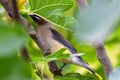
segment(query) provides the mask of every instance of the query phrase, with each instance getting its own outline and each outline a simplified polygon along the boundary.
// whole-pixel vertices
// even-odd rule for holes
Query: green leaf
[[[62,77],[58,76],[53,80],[79,80],[79,79],[72,77]]]
[[[56,60],[59,60],[56,58],[35,58],[37,59],[33,60],[33,63],[44,62],[48,62]]]
[[[64,54],[64,52],[66,49],[67,48],[63,48],[61,49],[56,52],[51,54],[44,58],[55,58],[59,59],[66,58],[70,57],[70,54]]]
[[[30,12],[33,13],[39,14],[41,17],[47,20],[53,24],[57,25],[58,26],[70,29],[73,27],[76,22],[75,18],[74,18],[71,16],[66,16],[62,14],[67,11],[73,7],[75,3],[74,2],[73,0],[29,0],[30,6]]]
[[[41,80],[39,76],[34,72],[34,69],[32,73],[33,75],[32,76],[32,80]]]
[[[27,49],[31,59],[34,60],[37,58],[35,57],[39,57],[39,58],[43,57],[43,54],[41,50],[36,46],[35,42],[31,39],[30,39],[27,44]]]
[[[99,80],[96,78],[92,75],[87,76],[83,76],[78,73],[69,73],[61,77],[59,76],[55,77],[55,80]]]
[[[75,57],[84,55],[86,53],[79,53],[75,54],[70,54],[71,57]]]
[[[63,53],[66,49],[67,48],[63,48],[61,49],[55,53],[52,53],[45,57],[40,58],[36,58],[33,62],[39,62],[43,61],[48,62],[57,60],[70,57],[70,54],[63,54]]]
[[[63,54],[59,56],[56,58],[62,59],[71,57],[70,56],[70,54]]]
[[[31,73],[30,65],[18,57],[17,53],[15,52],[13,53],[16,55],[12,55],[8,57],[3,57],[1,58],[0,56],[0,80],[32,80]]]
[[[47,56],[46,58],[49,58],[56,57],[56,58],[60,56],[66,49],[67,48],[63,48],[58,51]]]
[[[10,54],[8,53],[10,53],[17,50],[19,48],[28,40],[28,37],[25,31],[22,27],[23,26],[18,25],[20,24],[16,25],[3,23],[0,23],[0,56],[7,56],[5,55],[9,56]]]
[[[119,43],[120,39],[120,35],[119,37],[120,33],[120,26],[119,28],[120,24],[120,22],[117,26],[119,27],[117,28],[116,28],[114,32],[110,35],[106,41],[106,43],[109,43],[107,44],[112,43]]]
[[[116,23],[118,23],[118,21],[120,18],[120,1],[118,0],[112,1],[108,1],[108,2],[105,0],[106,1],[101,0],[103,1],[99,0],[98,2],[98,0],[94,0],[95,2],[95,4],[90,4],[92,5],[88,8],[84,10],[81,10],[79,13],[79,17],[78,15],[79,22],[76,27],[76,30],[77,34],[76,32],[77,38],[78,36],[80,40],[84,41],[88,41],[92,40],[96,38],[101,38],[103,39],[107,38],[108,34],[109,33],[116,27]]]

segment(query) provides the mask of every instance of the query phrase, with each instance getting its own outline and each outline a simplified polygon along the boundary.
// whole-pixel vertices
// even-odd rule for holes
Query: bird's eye
[[[38,20],[41,19],[37,16],[34,17]]]
[[[36,22],[38,22],[42,24],[43,24],[45,20],[43,19],[39,16],[35,14],[30,14],[29,16]]]
[[[29,16],[35,21],[39,21],[41,19],[38,15],[34,14],[30,14]]]
[[[39,20],[41,18],[37,15],[33,14],[33,17]]]

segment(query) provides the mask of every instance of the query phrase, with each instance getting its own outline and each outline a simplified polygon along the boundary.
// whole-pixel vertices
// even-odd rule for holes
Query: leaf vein
[[[57,12],[63,9],[58,9],[54,10],[48,17],[45,18],[48,18],[54,14],[56,13],[54,12]]]
[[[37,7],[38,9],[39,7],[39,3],[40,5],[41,0],[39,0]]]
[[[58,5],[61,6],[68,6],[73,4],[51,4],[53,5],[49,5],[39,8],[41,9],[34,10],[31,12],[36,12],[41,10],[47,7],[58,6]]]

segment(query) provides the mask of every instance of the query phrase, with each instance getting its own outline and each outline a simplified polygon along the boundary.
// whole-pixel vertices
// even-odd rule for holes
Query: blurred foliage
[[[22,59],[19,58],[17,54],[17,52],[12,52],[12,54],[9,54],[9,57],[0,57],[0,80],[32,80],[31,73],[31,68],[29,64]]]
[[[10,23],[5,23],[1,21],[0,24],[0,80],[30,80],[32,79],[31,74],[31,68],[29,64],[21,58],[18,55],[18,49],[20,49],[23,45],[25,43],[29,40],[28,36],[26,32],[21,25],[17,25],[14,23],[8,24]]]
[[[6,56],[10,53],[9,52],[15,51],[16,49],[21,47],[28,39],[28,37],[26,31],[23,29],[24,28],[19,25],[11,24],[4,23],[0,23],[0,56]]]
[[[91,75],[84,76],[79,74],[80,73],[69,73],[61,77],[60,76],[56,76],[55,79],[56,80],[97,80],[97,78],[95,76]]]
[[[120,15],[119,17],[120,11],[120,2],[119,0],[113,1],[109,1],[109,2],[106,0],[102,1],[104,0],[92,0],[95,2],[91,2],[91,5],[89,6],[90,7],[83,10],[80,10],[78,14],[80,14],[77,17],[79,21],[77,22],[80,22],[76,25],[75,29],[76,27],[76,35],[79,37],[77,38],[78,40],[89,41],[96,39],[94,38],[99,38],[103,40],[107,38],[106,37],[110,34],[107,33],[111,33],[115,27],[116,23],[119,23]]]
[[[117,80],[120,80],[120,75],[119,77],[120,72],[120,68],[115,68],[117,69],[114,69],[111,73],[109,77],[109,80],[115,80],[113,79]]]
[[[38,0],[29,0],[30,4],[28,3],[25,4],[25,9],[29,10],[29,7],[31,13],[35,12],[47,20],[53,23],[53,26],[55,23],[55,28],[68,39],[72,45],[76,48],[78,52],[84,53],[86,54],[82,55],[83,59],[88,62],[91,67],[98,73],[103,77],[103,80],[106,80],[104,74],[103,70],[101,65],[96,57],[96,53],[90,42],[87,42],[92,38],[97,37],[103,39],[105,44],[105,47],[107,51],[113,66],[115,68],[120,66],[120,18],[119,14],[120,12],[120,1],[118,0],[88,0],[89,8],[82,10],[81,11],[81,8],[79,13],[74,13],[78,8],[77,9],[75,0],[61,0],[59,1],[62,1],[61,5],[59,5],[58,5],[59,0],[55,0],[52,1],[47,4],[46,2],[51,0],[43,0],[39,3],[38,2]],[[26,44],[31,60],[32,58],[33,64],[35,60],[36,65],[40,71],[44,74],[45,74],[51,79],[53,79],[53,75],[49,70],[47,63],[48,62],[52,60],[56,60],[57,65],[60,67],[62,66],[62,62],[60,62],[58,58],[63,57],[65,58],[69,56],[67,55],[61,55],[62,52],[53,54],[48,56],[48,57],[43,58],[43,56],[42,52],[38,47],[33,40],[29,38],[25,30],[22,25],[13,23],[13,22],[10,23],[5,21],[1,21],[3,17],[3,9],[1,5],[0,6],[0,80],[41,80],[38,75],[33,71],[35,70],[18,55],[20,55],[19,51],[24,44]],[[79,66],[74,65],[70,64],[68,64],[62,69],[63,71],[62,72],[64,76],[60,77],[61,76],[56,76],[54,80],[97,80],[97,79],[94,75],[90,74],[87,70]],[[110,75],[110,80],[119,79],[119,68],[114,70],[113,71]],[[77,27],[74,26],[74,20],[76,23],[76,19],[74,18],[74,14],[75,14],[79,15],[77,16],[78,22]],[[63,26],[65,28],[71,29],[75,28],[74,32],[68,31],[64,29],[63,30]],[[54,8],[49,7],[48,5],[52,4],[56,4],[56,2],[58,6],[55,6],[54,7]],[[25,12],[21,13],[23,16],[28,18],[28,13],[27,16]],[[64,6],[66,5],[60,6],[65,3],[67,4],[71,4],[67,6]],[[39,8],[38,4],[39,4],[43,4]],[[61,21],[56,22],[57,20],[58,19]],[[35,24],[32,21],[33,25]],[[22,4],[22,8],[23,10],[23,6]],[[51,12],[51,16],[49,16],[50,14]],[[65,50],[61,50],[59,51],[63,51]]]

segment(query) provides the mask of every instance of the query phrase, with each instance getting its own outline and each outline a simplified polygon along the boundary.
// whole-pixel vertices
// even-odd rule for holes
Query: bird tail
[[[91,72],[93,74],[100,80],[102,80],[102,77],[93,70],[88,64],[89,63],[85,63],[87,62],[83,61],[81,57],[75,56],[76,57],[72,57],[72,64],[75,64],[81,66],[85,68]]]
[[[95,74],[95,71],[87,64],[89,63],[85,63],[87,62],[83,61],[81,57],[75,56],[76,57],[72,57],[72,63],[83,67],[90,71],[91,73]]]

